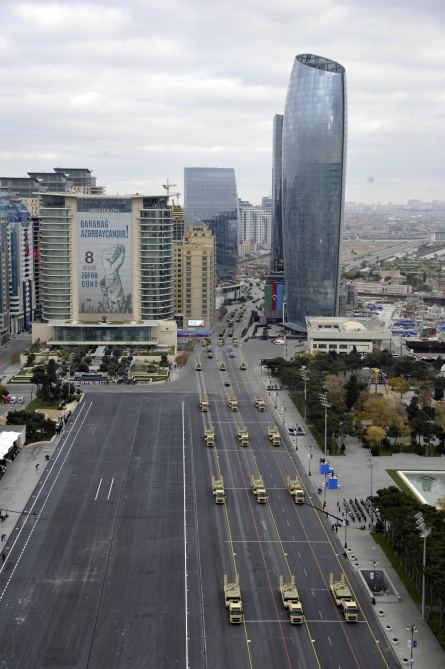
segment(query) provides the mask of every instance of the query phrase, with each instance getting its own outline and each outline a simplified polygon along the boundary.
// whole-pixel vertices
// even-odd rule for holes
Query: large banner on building
[[[100,199],[78,198],[77,202],[78,266],[78,275],[79,313],[84,314],[97,314],[101,316],[114,315],[127,315],[132,313],[132,223],[131,200],[104,198]]]
[[[272,284],[266,284],[265,289],[265,309],[269,311],[278,311],[282,310],[283,306],[284,289],[284,285],[280,283],[274,283]]]

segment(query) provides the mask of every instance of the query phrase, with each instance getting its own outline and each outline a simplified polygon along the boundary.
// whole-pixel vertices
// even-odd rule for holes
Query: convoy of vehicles
[[[341,610],[344,617],[347,622],[358,622],[358,613],[359,613],[357,604],[346,581],[344,572],[343,571],[339,580],[334,580],[334,575],[330,572],[329,587],[336,604]]]
[[[264,412],[265,410],[265,402],[263,398],[259,396],[255,396],[254,403],[259,412]]]
[[[297,475],[293,480],[289,475],[287,478],[288,489],[290,494],[293,498],[296,504],[300,504],[304,503],[305,499],[305,495],[303,487],[300,479]]]
[[[283,576],[280,575],[279,588],[284,608],[288,611],[289,617],[291,624],[302,624],[304,619],[304,614],[298,591],[295,584],[295,576],[291,574],[289,582],[285,582]]]
[[[209,403],[207,395],[203,395],[200,399],[200,407],[202,412],[208,412],[209,410]]]
[[[214,447],[215,443],[215,435],[214,431],[212,427],[208,427],[210,428],[205,428],[204,433],[204,438],[205,442],[208,447]]]
[[[230,395],[228,398],[228,403],[229,407],[232,412],[236,412],[238,409],[238,404],[237,399],[235,395]]]
[[[245,362],[243,361],[240,366],[240,370],[245,371],[247,368],[247,366]]]
[[[196,371],[202,371],[202,367],[200,362],[198,360],[195,367]]]
[[[243,612],[243,606],[241,597],[241,593],[239,585],[239,575],[236,573],[235,581],[229,582],[227,575],[224,575],[224,593],[225,605],[228,610],[230,624],[238,624],[242,623],[244,619]]]
[[[249,447],[250,445],[249,436],[247,428],[244,426],[239,426],[237,432],[237,437],[240,443],[243,447]]]

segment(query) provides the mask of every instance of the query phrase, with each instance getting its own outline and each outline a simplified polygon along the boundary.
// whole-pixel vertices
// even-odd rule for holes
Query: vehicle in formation
[[[243,361],[240,366],[240,370],[245,371],[247,368],[247,366],[245,362]]]
[[[265,487],[264,482],[261,476],[252,476],[251,483],[252,491],[256,498],[257,502],[262,504],[267,502],[267,492]]]
[[[195,367],[196,371],[201,371],[202,369],[201,363],[198,360]]]
[[[209,403],[207,395],[203,395],[200,399],[200,407],[202,412],[208,412],[209,408]]]
[[[214,431],[212,427],[209,427],[204,429],[204,438],[205,442],[208,447],[214,447],[215,445],[215,435]]]
[[[295,583],[295,576],[290,574],[290,581],[285,582],[283,576],[280,574],[279,588],[284,608],[288,611],[289,617],[291,624],[302,624],[304,619],[304,614],[302,604]]]
[[[336,604],[341,610],[344,617],[347,622],[358,622],[358,613],[359,613],[357,604],[351,593],[350,589],[346,581],[344,572],[343,571],[339,580],[334,580],[334,575],[330,572],[329,583],[329,587]]]
[[[227,376],[224,381],[224,385],[226,386],[230,386],[230,380]]]
[[[259,412],[264,412],[265,410],[265,403],[264,399],[260,396],[255,396],[254,403]]]
[[[215,498],[215,502],[218,504],[225,504],[225,496],[224,481],[223,477],[219,478],[212,476],[212,493]]]
[[[226,371],[226,367],[224,362],[221,362],[219,366],[220,371]]]
[[[213,358],[213,352],[211,348],[208,348],[207,351],[207,356],[209,359]]]
[[[280,446],[281,444],[281,439],[280,434],[278,428],[274,425],[269,425],[268,428],[268,438],[272,445],[273,446]]]
[[[294,500],[295,504],[300,504],[304,503],[305,497],[305,493],[300,479],[297,475],[293,480],[289,475],[287,478],[288,489],[290,494]]]
[[[228,405],[232,412],[236,412],[238,409],[238,404],[236,396],[232,395],[231,394],[228,398]]]
[[[229,582],[227,575],[224,575],[224,593],[225,605],[228,610],[230,624],[239,624],[243,622],[243,607],[239,583],[239,576],[237,573],[236,576],[235,581]]]
[[[239,426],[237,432],[237,437],[240,443],[243,447],[249,447],[250,445],[249,436],[247,428],[244,426]]]

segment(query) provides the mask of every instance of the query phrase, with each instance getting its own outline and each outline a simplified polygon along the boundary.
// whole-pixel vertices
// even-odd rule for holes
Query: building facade
[[[284,267],[286,291],[286,319],[290,326],[302,331],[306,330],[305,316],[335,316],[338,312],[340,268],[340,249],[343,217],[346,146],[346,112],[345,69],[339,64],[326,58],[310,54],[303,54],[296,57],[292,71],[286,101],[282,135],[282,218]]]
[[[368,321],[354,320],[342,317],[322,317],[318,318],[306,317],[308,349],[311,353],[324,352],[322,353],[332,352],[348,354],[354,351],[361,353],[369,353],[386,349],[391,350],[391,334],[377,318]]]
[[[214,234],[204,225],[192,225],[186,229],[183,240],[175,243],[174,248],[175,288],[175,303],[177,318],[183,328],[192,332],[194,328],[210,330],[213,325],[215,314],[216,269],[215,263],[216,253]]]
[[[84,195],[73,193],[46,193],[41,196],[40,259],[41,324],[33,326],[33,337],[60,343],[125,343],[134,342],[155,343],[159,338],[160,329],[169,333],[167,340],[177,330],[174,324],[172,226],[171,213],[166,196],[121,196]]]
[[[224,278],[235,278],[237,268],[238,234],[239,222],[237,190],[234,168],[225,168],[188,167],[184,168],[184,217],[186,229],[192,225],[201,224],[207,225],[214,235],[216,242],[216,270],[219,277]]]
[[[239,234],[238,239],[240,244],[247,241],[253,241],[266,249],[270,249],[271,239],[271,225],[272,213],[270,209],[263,208],[262,206],[254,206],[250,204],[239,203]]]
[[[283,115],[278,114],[274,116],[273,127],[273,151],[272,174],[272,198],[271,239],[271,272],[279,272],[283,271],[283,244],[282,221],[282,147]]]

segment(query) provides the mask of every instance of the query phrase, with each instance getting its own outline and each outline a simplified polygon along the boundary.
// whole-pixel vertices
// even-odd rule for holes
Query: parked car
[[[17,401],[19,404],[23,404],[24,402],[24,398],[23,396],[19,396],[17,399]]]
[[[278,345],[284,345],[285,343],[284,339],[278,338],[274,340],[273,339],[273,344]]]
[[[9,403],[11,404],[15,404],[17,401],[17,397],[13,396],[10,396]]]
[[[306,433],[304,429],[301,425],[296,425],[288,427],[289,434],[295,436],[304,436]]]

